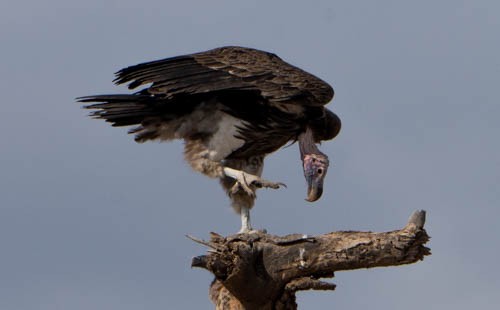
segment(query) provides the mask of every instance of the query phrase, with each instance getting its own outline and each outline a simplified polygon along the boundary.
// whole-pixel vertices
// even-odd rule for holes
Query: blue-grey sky
[[[414,265],[337,273],[334,282],[338,284],[336,292],[302,292],[297,300],[302,309],[402,309],[486,309],[500,302],[499,238],[500,198],[500,101],[500,5],[498,1],[136,1],[95,1],[1,1],[0,6],[0,91],[2,95],[0,125],[0,309],[18,310],[95,309],[211,309],[207,294],[211,276],[207,271],[189,268],[191,257],[204,253],[205,249],[183,237],[188,233],[204,239],[211,230],[225,235],[239,230],[239,217],[234,214],[217,182],[195,173],[182,160],[182,142],[136,144],[123,128],[115,128],[87,117],[73,98],[84,95],[127,92],[126,88],[112,85],[113,73],[123,67],[146,61],[228,45],[241,45],[272,51],[288,61],[315,74],[333,85],[337,95],[329,107],[343,119],[343,130],[338,138],[322,145],[334,166],[330,168],[322,200],[312,205],[304,201],[306,192],[296,145],[267,157],[264,177],[286,183],[289,188],[277,191],[261,191],[253,212],[253,225],[275,234],[300,233],[316,234],[345,229],[383,231],[400,228],[415,209],[428,210],[427,228],[433,255]]]

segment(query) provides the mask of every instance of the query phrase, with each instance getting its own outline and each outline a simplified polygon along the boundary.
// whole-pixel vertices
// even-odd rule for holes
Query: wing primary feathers
[[[116,84],[123,84],[128,82],[132,82],[128,87],[132,89],[145,83],[151,82],[155,82],[156,79],[164,79],[170,74],[177,72],[177,76],[181,77],[183,72],[196,70],[197,69],[199,70],[201,66],[195,66],[193,58],[184,56],[185,57],[176,57],[158,61],[149,62],[125,68],[117,72],[114,82]]]
[[[117,72],[114,82],[118,84],[128,83],[128,88],[133,89],[145,84],[152,83],[148,90],[150,94],[161,95],[171,98],[179,94],[185,93],[190,94],[205,93],[239,89],[246,90],[250,89],[259,91],[262,97],[272,104],[273,102],[307,106],[321,106],[327,104],[333,97],[333,90],[328,84],[316,77],[294,66],[287,63],[274,54],[254,49],[239,47],[223,47],[204,52],[174,57],[145,63],[125,68]]]

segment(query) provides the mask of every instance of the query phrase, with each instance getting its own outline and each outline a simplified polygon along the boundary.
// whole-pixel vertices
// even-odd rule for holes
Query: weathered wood
[[[400,265],[414,263],[430,254],[430,249],[424,246],[429,237],[423,227],[425,222],[425,211],[415,211],[403,229],[384,233],[348,231],[334,232],[316,236],[293,234],[282,237],[270,235],[263,232],[248,234],[240,234],[224,237],[211,232],[210,242],[190,237],[195,241],[210,247],[209,254],[193,258],[192,266],[207,269],[216,276],[210,287],[210,297],[218,310],[269,309],[296,309],[295,292],[301,290],[333,290],[336,285],[318,280],[322,278],[332,278],[335,271]]]

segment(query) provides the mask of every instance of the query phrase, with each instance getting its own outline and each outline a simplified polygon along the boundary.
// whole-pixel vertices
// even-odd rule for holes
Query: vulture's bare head
[[[323,116],[310,123],[298,137],[298,139],[304,174],[307,184],[307,196],[306,201],[313,202],[320,198],[323,192],[323,183],[328,170],[329,164],[328,156],[321,152],[318,148],[316,144],[321,141],[330,140],[336,137],[340,131],[341,127],[341,120],[336,114],[324,108]]]
[[[314,202],[320,198],[323,192],[323,187],[324,179],[326,175],[328,169],[329,163],[328,157],[324,154],[320,153],[312,154],[307,154],[303,155],[303,165],[304,175],[307,182],[307,196],[306,200],[310,202]]]
[[[305,132],[300,135],[298,139],[302,162],[303,162],[303,168],[304,174],[307,184],[307,196],[306,201],[313,202],[320,198],[323,192],[323,184],[329,165],[328,157],[318,149],[314,140],[312,131],[308,128]]]

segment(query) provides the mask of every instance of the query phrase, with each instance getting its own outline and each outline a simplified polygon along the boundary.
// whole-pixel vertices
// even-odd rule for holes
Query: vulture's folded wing
[[[183,94],[196,94],[226,91],[250,90],[259,92],[266,102],[275,103],[290,103],[303,105],[318,106],[327,104],[333,97],[334,93],[332,87],[320,79],[300,69],[285,62],[274,54],[254,49],[238,47],[223,47],[204,52],[181,56],[140,64],[123,69],[116,73],[116,84],[129,83],[128,87],[132,89],[142,85],[152,83],[148,90],[150,94],[171,98]]]

